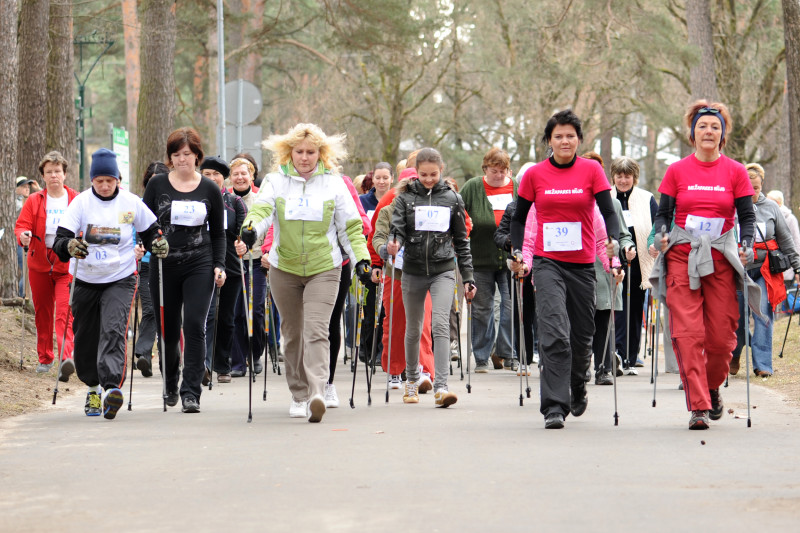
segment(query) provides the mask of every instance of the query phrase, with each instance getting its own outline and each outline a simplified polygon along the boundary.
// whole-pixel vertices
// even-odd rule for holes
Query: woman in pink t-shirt
[[[596,283],[594,267],[595,250],[594,212],[596,204],[600,209],[610,236],[617,240],[619,233],[619,223],[610,195],[610,186],[598,162],[576,156],[582,137],[581,121],[570,109],[556,113],[548,120],[542,140],[552,149],[552,156],[527,170],[519,184],[517,205],[512,219],[511,232],[513,255],[519,261],[511,266],[512,270],[525,273],[529,268],[522,260],[522,245],[527,214],[533,206],[536,210],[536,235],[532,265],[536,292],[536,313],[539,336],[539,350],[542,363],[540,386],[540,412],[545,416],[545,429],[563,429],[566,415],[581,416],[587,408],[588,400],[584,378],[590,365],[594,332],[595,293]],[[609,257],[618,253],[618,243],[610,242],[607,247]]]
[[[690,106],[684,118],[695,153],[669,166],[659,189],[661,196],[655,223],[657,247],[660,233],[670,227],[674,212],[675,226],[669,235],[663,234],[660,240],[662,254],[651,277],[651,282],[658,281],[659,272],[666,266],[665,287],[658,287],[661,294],[665,292],[670,311],[670,335],[679,366],[688,409],[692,412],[689,429],[708,429],[709,421],[721,418],[723,410],[719,389],[727,376],[732,351],[735,347],[738,312],[736,289],[742,286],[743,266],[750,254],[755,218],[752,200],[753,189],[744,166],[722,154],[731,125],[730,115],[724,104],[699,100]],[[734,228],[734,214],[738,214],[742,243],[748,245],[737,252]]]

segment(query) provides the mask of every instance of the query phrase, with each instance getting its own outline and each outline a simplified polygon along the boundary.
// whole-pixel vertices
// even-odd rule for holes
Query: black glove
[[[247,227],[243,227],[241,231],[241,239],[247,247],[247,248],[251,250],[257,239],[257,231],[253,228],[252,223],[249,223]]]
[[[359,279],[364,285],[371,281],[371,266],[369,260],[361,260],[356,264],[355,268],[355,272]]]
[[[69,240],[67,247],[68,251],[71,256],[76,258],[81,259],[85,258],[88,254],[88,243],[84,239],[80,238],[74,238]]]

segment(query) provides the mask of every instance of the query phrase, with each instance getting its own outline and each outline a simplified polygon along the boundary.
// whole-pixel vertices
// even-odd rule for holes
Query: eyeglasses
[[[716,108],[704,107],[702,108],[701,108],[697,111],[697,115],[709,114],[714,115],[719,114],[720,110]]]

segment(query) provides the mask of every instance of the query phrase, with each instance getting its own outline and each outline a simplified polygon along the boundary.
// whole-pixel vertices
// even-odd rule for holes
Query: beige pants
[[[283,338],[286,377],[289,388],[295,401],[305,401],[316,395],[323,395],[329,372],[329,325],[339,286],[341,268],[337,268],[307,277],[290,274],[273,267],[269,273],[270,288],[281,317],[281,331]]]

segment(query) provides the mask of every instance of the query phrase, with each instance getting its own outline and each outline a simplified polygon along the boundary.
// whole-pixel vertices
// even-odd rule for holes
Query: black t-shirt
[[[157,174],[150,179],[144,194],[143,201],[157,217],[160,226],[169,243],[170,251],[164,262],[170,264],[194,260],[205,255],[213,260],[213,267],[225,270],[225,260],[226,248],[224,224],[225,209],[220,191],[213,181],[205,177],[201,177],[201,181],[194,190],[187,192],[177,191],[171,184],[167,174]]]

